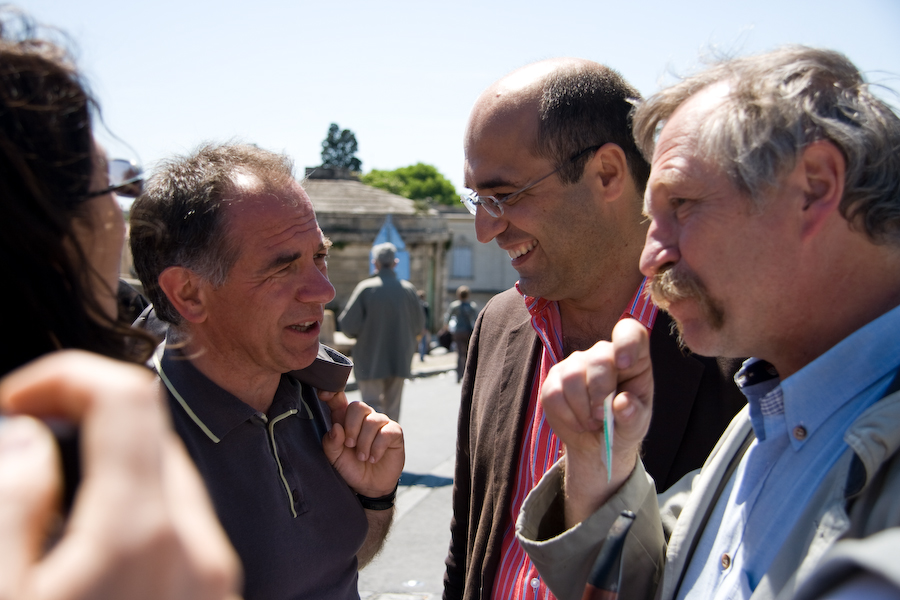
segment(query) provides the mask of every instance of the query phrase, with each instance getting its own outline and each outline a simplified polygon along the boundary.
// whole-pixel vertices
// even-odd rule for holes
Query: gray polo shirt
[[[320,444],[328,423],[327,407],[319,402],[313,389],[286,375],[281,380],[268,414],[260,413],[206,378],[176,349],[167,347],[159,362],[175,427],[204,479],[223,527],[241,558],[245,574],[245,600],[263,599],[270,600],[307,598],[358,599],[356,554],[367,535],[367,519],[358,499],[324,455]]]

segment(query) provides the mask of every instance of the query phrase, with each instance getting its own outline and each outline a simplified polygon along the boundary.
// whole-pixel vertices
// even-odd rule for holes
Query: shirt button
[[[534,578],[530,580],[530,584],[532,588],[536,589],[540,586],[540,582],[538,578]]]
[[[300,496],[298,490],[295,489],[291,491],[292,500],[295,503],[299,502]]]
[[[730,567],[731,563],[731,557],[726,553],[722,554],[720,561],[723,570],[727,570]]]
[[[793,434],[796,439],[800,441],[804,440],[807,436],[807,430],[802,426],[796,426],[793,430]]]

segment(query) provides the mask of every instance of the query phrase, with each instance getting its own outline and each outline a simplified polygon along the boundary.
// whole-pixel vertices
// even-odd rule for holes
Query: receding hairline
[[[508,114],[530,106],[534,107],[535,119],[538,119],[540,104],[545,88],[552,77],[564,71],[591,68],[605,69],[604,65],[585,59],[569,57],[562,57],[543,60],[520,67],[495,81],[479,95],[473,107],[467,129],[467,135],[474,117],[492,114]]]
[[[466,127],[464,141],[465,145],[470,144],[474,131],[486,129],[505,119],[521,118],[529,112],[533,113],[536,135],[539,135],[543,97],[553,78],[563,74],[574,74],[580,71],[593,71],[605,73],[617,73],[614,69],[592,60],[572,57],[558,57],[531,63],[515,70],[502,77],[490,85],[475,101]]]

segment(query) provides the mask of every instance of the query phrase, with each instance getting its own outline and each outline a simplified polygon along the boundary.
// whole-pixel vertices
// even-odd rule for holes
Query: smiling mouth
[[[307,332],[311,330],[314,326],[318,324],[318,321],[313,321],[309,322],[291,325],[287,328],[300,332]]]
[[[507,250],[510,259],[515,259],[530,252],[535,248],[537,244],[536,240],[532,240],[516,248]]]

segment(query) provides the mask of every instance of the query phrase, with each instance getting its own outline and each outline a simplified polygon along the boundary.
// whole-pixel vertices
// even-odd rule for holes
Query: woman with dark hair
[[[0,598],[234,598],[238,569],[237,560],[216,519],[197,472],[169,428],[152,373],[140,364],[153,345],[152,338],[117,321],[116,289],[125,225],[113,192],[137,184],[134,174],[111,173],[103,150],[94,142],[91,125],[94,104],[67,53],[58,44],[37,38],[31,22],[8,8],[0,11],[0,277],[5,291],[0,301],[8,326],[0,351],[0,405],[5,415],[0,423]],[[47,539],[52,524],[57,521],[62,483],[58,453],[48,428],[32,417],[61,418],[80,425],[83,478],[65,527]]]
[[[32,26],[8,12],[0,23],[0,215],[0,281],[6,282],[2,314],[17,323],[15,341],[9,339],[0,352],[0,374],[49,351],[75,347],[118,358],[126,355],[126,339],[136,333],[117,324],[114,303],[120,252],[124,236],[124,221],[112,192],[107,171],[106,158],[93,141],[91,122],[93,103],[71,61],[58,45],[34,38]]]

